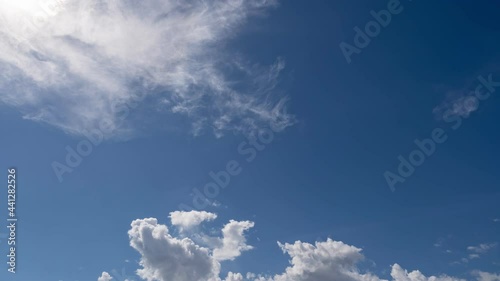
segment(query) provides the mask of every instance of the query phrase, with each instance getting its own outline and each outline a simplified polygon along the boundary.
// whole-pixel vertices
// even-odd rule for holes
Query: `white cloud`
[[[186,212],[180,211],[170,212],[170,216],[172,225],[177,226],[181,228],[181,230],[188,230],[199,225],[200,224],[205,221],[211,221],[217,218],[216,214],[203,211],[194,211]]]
[[[291,257],[290,266],[286,269],[284,273],[271,277],[260,276],[254,280],[263,281],[369,281],[385,281],[385,280],[369,272],[363,273],[356,265],[365,258],[361,253],[361,249],[341,242],[329,239],[324,242],[316,242],[314,245],[298,241],[293,244],[279,244],[283,251]],[[453,278],[446,275],[427,277],[417,270],[409,272],[397,264],[393,264],[391,272],[391,276],[394,281],[462,281],[462,279]]]
[[[403,269],[400,265],[396,264],[394,264],[391,271],[391,275],[394,281],[464,281],[464,279],[461,279],[452,277],[445,275],[437,276],[439,277],[433,276],[427,277],[420,272],[421,271],[416,270],[409,272],[408,271]]]
[[[471,246],[467,247],[467,250],[478,254],[483,254],[489,251],[494,248],[499,244],[497,243],[484,243],[477,246]]]
[[[443,119],[456,117],[467,118],[469,117],[471,113],[477,110],[479,106],[479,100],[473,95],[469,94],[465,94],[461,91],[449,93],[445,101],[441,102],[443,103],[435,108],[434,107],[434,112],[439,119]]]
[[[149,281],[165,281],[169,280],[188,281],[220,281],[219,275],[220,271],[220,261],[233,259],[240,256],[242,252],[253,248],[246,243],[244,232],[255,225],[251,221],[236,221],[232,220],[222,228],[222,238],[209,237],[204,234],[195,234],[214,239],[218,243],[209,243],[209,248],[199,245],[189,237],[178,238],[171,235],[167,226],[159,224],[155,218],[132,221],[131,228],[128,233],[130,238],[130,245],[141,254],[140,264],[142,268],[137,271],[138,276]],[[178,220],[176,226],[183,226],[186,221],[195,221],[199,223],[205,220],[211,220],[216,218],[215,214],[207,213],[207,214],[188,212],[174,213],[170,215]],[[232,273],[227,276],[227,281],[237,281],[244,277],[237,273]]]
[[[229,272],[227,277],[226,277],[225,281],[243,281],[244,279],[242,275],[243,274],[237,273]]]
[[[138,276],[148,281],[166,281],[170,280],[187,281],[217,281],[220,268],[220,264],[211,257],[209,249],[200,246],[196,244],[189,238],[180,239],[170,236],[168,228],[164,225],[158,224],[157,220],[153,218],[137,220],[132,222],[131,227],[128,233],[130,238],[130,245],[141,254],[141,259],[140,264],[143,268],[137,271]]]
[[[222,238],[212,237],[219,243],[207,243],[209,246],[201,246],[189,237],[178,238],[171,235],[167,226],[159,224],[155,218],[134,220],[129,231],[130,245],[140,253],[141,257],[140,264],[142,268],[137,271],[138,276],[148,281],[165,281],[169,280],[186,281],[320,281],[388,281],[370,272],[361,270],[358,264],[365,259],[361,249],[343,242],[330,239],[322,242],[318,241],[313,244],[300,241],[291,244],[278,242],[278,246],[282,249],[283,253],[290,257],[290,265],[281,273],[273,275],[267,275],[250,273],[244,274],[229,271],[225,279],[220,278],[221,268],[221,261],[234,259],[253,247],[247,244],[244,234],[246,230],[254,227],[254,223],[249,221],[237,221],[231,220],[222,228]],[[391,268],[392,281],[462,281],[464,280],[446,275],[426,276],[418,270],[408,271],[396,263]],[[479,281],[499,281],[499,275],[477,271],[473,273]],[[109,277],[103,273],[103,278]],[[204,236],[206,234],[192,234]],[[105,279],[100,281],[110,281]]]
[[[325,242],[316,242],[315,245],[298,241],[293,244],[284,244],[278,243],[282,250],[291,257],[290,265],[283,274],[277,275],[271,280],[278,281],[323,281],[336,280],[341,281],[364,280],[370,280],[375,281],[381,279],[368,273],[364,274],[359,273],[355,265],[364,258],[361,253],[361,249],[345,244],[342,242],[329,239]]]
[[[209,128],[218,136],[226,130],[245,130],[252,126],[273,123],[277,123],[283,128],[293,123],[293,117],[286,113],[284,100],[272,94],[284,65],[281,59],[267,69],[248,62],[225,47],[227,40],[234,36],[251,15],[259,14],[276,5],[275,0],[227,0],[199,1],[151,0],[147,1],[99,0],[82,1],[66,0],[0,0],[0,65],[2,72],[0,79],[0,102],[22,111],[25,118],[50,124],[72,134],[81,135],[90,130],[103,128],[104,121],[109,129],[106,135],[127,135],[144,125],[143,120],[155,111],[169,127],[186,121],[195,135]],[[130,108],[135,108],[138,114],[131,118]],[[184,116],[180,120],[176,115]]]
[[[247,251],[253,249],[253,247],[246,244],[246,239],[243,233],[254,226],[254,222],[248,221],[236,221],[232,220],[227,224],[226,224],[222,230],[223,236],[221,240],[221,246],[214,249],[213,254],[215,259],[220,261],[229,260],[233,260],[237,257],[240,256],[243,251]]]
[[[111,281],[113,279],[110,275],[109,273],[105,272],[103,272],[101,276],[101,277],[98,278],[98,281]]]
[[[453,264],[461,264],[459,263],[465,264],[474,259],[478,259],[484,254],[488,252],[494,248],[499,244],[497,243],[482,243],[484,244],[480,244],[477,246],[471,246],[467,247],[467,251],[469,251],[470,252],[467,258],[463,258],[459,261],[454,262]]]
[[[478,254],[469,254],[469,258],[470,260],[475,259],[477,259],[481,256]]]
[[[477,280],[480,281],[500,281],[500,274],[494,274],[480,271],[476,271],[473,273],[477,276]]]

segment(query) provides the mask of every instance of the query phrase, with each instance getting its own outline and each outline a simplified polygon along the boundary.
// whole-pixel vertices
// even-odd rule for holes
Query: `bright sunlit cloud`
[[[39,13],[40,7],[41,9],[40,3],[41,5],[40,1],[36,0],[23,0],[13,1],[5,0],[1,0],[0,3],[4,9],[3,10],[5,14],[14,14],[24,12],[26,16],[27,15],[35,16],[38,11]]]
[[[228,39],[234,36],[251,15],[259,14],[276,5],[275,1],[241,1],[229,0],[207,1],[107,1],[35,0],[11,1],[1,0],[0,5],[0,64],[3,74],[0,78],[0,102],[17,109],[28,119],[53,125],[71,134],[81,135],[90,130],[99,130],[104,119],[114,130],[107,136],[131,134],[144,125],[142,119],[158,119],[168,127],[187,127],[186,130],[196,135],[209,131],[220,137],[227,130],[243,130],[262,124],[279,121],[283,128],[293,123],[293,118],[286,113],[283,96],[275,96],[274,91],[285,65],[283,60],[265,63],[271,66],[259,66],[224,48]],[[128,109],[135,109],[133,118],[124,113],[123,103]]]

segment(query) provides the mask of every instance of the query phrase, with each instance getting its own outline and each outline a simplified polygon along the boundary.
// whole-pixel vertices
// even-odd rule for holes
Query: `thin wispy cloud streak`
[[[72,135],[84,135],[86,131],[96,129],[104,119],[115,129],[110,136],[132,134],[141,126],[141,115],[153,116],[172,126],[177,114],[190,126],[186,130],[196,135],[209,131],[220,137],[228,130],[243,130],[277,120],[286,127],[293,123],[293,117],[286,113],[285,97],[274,94],[281,72],[285,66],[284,60],[278,59],[268,67],[249,62],[228,47],[228,40],[233,39],[251,16],[262,14],[277,5],[276,1],[240,1],[236,0],[194,1],[151,0],[147,1],[86,1],[58,0],[53,8],[49,9],[36,0],[22,0],[13,5],[11,1],[0,1],[0,90],[0,102],[21,111],[24,118],[53,125]],[[131,102],[139,97],[143,100],[137,117],[123,122],[120,118],[119,104]],[[43,20],[31,20],[42,12]]]

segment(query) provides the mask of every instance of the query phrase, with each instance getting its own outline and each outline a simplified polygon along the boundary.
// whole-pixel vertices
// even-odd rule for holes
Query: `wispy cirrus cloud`
[[[273,0],[163,1],[159,0],[137,1],[113,0],[109,1],[93,0],[87,1],[55,0],[52,9],[42,4],[48,1],[28,0],[9,1],[0,0],[0,102],[17,109],[28,119],[50,124],[74,135],[81,135],[87,130],[96,129],[104,119],[114,127],[113,135],[129,134],[142,125],[140,117],[122,122],[117,104],[131,102],[141,96],[141,115],[151,115],[172,126],[185,122],[193,134],[200,134],[208,130],[219,136],[226,130],[244,130],[261,123],[278,122],[285,127],[293,123],[293,117],[286,113],[283,96],[274,96],[274,89],[285,64],[280,58],[268,68],[249,62],[230,50],[227,43],[252,16],[263,13],[278,4]]]
[[[482,243],[476,246],[469,246],[466,248],[467,252],[467,257],[463,257],[459,260],[452,262],[451,264],[455,265],[466,264],[473,260],[481,258],[482,256],[497,247],[498,243],[494,242],[496,243]]]
[[[471,252],[479,254],[483,254],[486,253],[494,248],[499,244],[497,243],[483,243],[476,246],[471,246],[467,247],[467,250]]]
[[[449,92],[446,99],[442,102],[439,106],[435,107],[433,111],[437,118],[442,119],[442,118],[449,119],[454,117],[467,118],[474,112],[478,109],[479,103],[478,99],[473,96],[474,95],[467,94],[462,91],[458,91],[456,92]]]

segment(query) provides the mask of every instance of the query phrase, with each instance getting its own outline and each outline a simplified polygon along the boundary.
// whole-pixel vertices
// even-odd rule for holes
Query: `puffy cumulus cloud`
[[[223,281],[243,281],[244,279],[242,274],[238,273],[229,272],[225,280]]]
[[[172,225],[177,226],[181,228],[181,230],[188,230],[194,227],[199,225],[205,221],[211,221],[217,218],[216,214],[203,211],[192,211],[188,212],[180,211],[170,212],[170,217]]]
[[[0,78],[0,103],[16,108],[27,118],[56,126],[71,134],[82,135],[91,130],[100,130],[107,136],[126,135],[133,134],[146,119],[153,123],[147,113],[156,112],[169,127],[185,122],[196,135],[209,128],[218,136],[226,130],[245,130],[250,127],[272,123],[279,124],[278,128],[284,128],[293,123],[293,117],[286,112],[284,99],[273,94],[281,72],[286,64],[280,58],[268,68],[250,62],[228,50],[226,43],[251,16],[262,13],[278,3],[273,0],[225,0],[203,1],[150,0],[146,1],[104,0],[77,1],[73,0],[0,0],[0,67],[2,71]],[[128,119],[131,109],[135,109],[137,114]]]
[[[243,233],[255,225],[252,221],[237,221],[231,220],[222,228],[222,238],[205,236],[213,239],[216,243],[209,243],[208,247],[199,245],[189,237],[179,238],[171,235],[167,226],[158,223],[157,219],[153,218],[134,220],[129,231],[130,245],[141,254],[140,264],[142,268],[137,271],[138,276],[149,281],[165,281],[169,280],[188,281],[220,281],[220,261],[233,259],[245,251],[252,249],[247,243]],[[186,221],[195,222],[188,224],[192,226],[207,220],[212,220],[216,218],[215,214],[203,212],[171,212],[172,224],[176,226],[184,226]],[[231,281],[243,280],[243,275],[236,273],[229,273],[226,280]]]
[[[138,276],[148,281],[166,281],[170,280],[187,281],[214,281],[218,279],[220,264],[211,257],[209,249],[200,246],[196,244],[188,238],[180,239],[170,236],[168,228],[164,225],[158,224],[157,220],[153,218],[137,220],[132,222],[131,227],[128,233],[130,238],[130,245],[141,254],[141,259],[140,264],[143,268],[137,271]]]
[[[356,264],[364,258],[361,253],[361,249],[351,246],[339,241],[329,239],[324,242],[317,242],[313,244],[297,241],[293,244],[284,244],[278,243],[282,250],[291,257],[290,264],[283,274],[279,274],[268,280],[279,281],[328,281],[333,280],[344,281],[365,280],[376,281],[381,279],[369,273],[363,274],[356,268]],[[258,280],[267,280],[262,278]]]
[[[99,277],[97,281],[111,281],[113,279],[109,273],[105,272],[103,272],[101,276],[102,277]]]
[[[248,221],[238,221],[230,220],[230,222],[223,227],[222,231],[223,237],[221,240],[221,245],[213,250],[213,254],[214,258],[220,261],[229,260],[233,260],[237,257],[240,256],[243,251],[247,251],[253,249],[253,247],[246,244],[246,239],[243,233],[254,226],[254,222]]]
[[[365,257],[360,253],[361,249],[351,246],[339,241],[334,241],[329,239],[325,242],[316,242],[315,245],[298,241],[293,244],[280,245],[285,253],[291,256],[291,266],[286,269],[285,273],[271,277],[266,277],[260,276],[254,281],[357,281],[388,281],[370,273],[362,273],[356,265]],[[393,264],[391,272],[392,281],[464,281],[464,280],[443,275],[438,277],[434,276],[427,277],[417,270],[409,272],[397,264]]]
[[[297,241],[293,244],[284,244],[278,243],[284,253],[290,256],[290,266],[285,269],[284,273],[273,276],[257,275],[249,272],[244,280],[261,281],[388,281],[368,272],[362,273],[357,264],[365,258],[361,253],[361,249],[344,243],[340,241],[336,241],[328,239],[324,242],[317,242],[313,244]],[[427,277],[417,270],[409,272],[401,267],[399,264],[393,264],[391,272],[392,281],[465,281],[462,279],[456,278],[445,275]]]
[[[290,257],[289,266],[280,273],[273,275],[267,275],[251,273],[245,275],[229,271],[223,280],[221,274],[222,261],[233,260],[252,247],[246,243],[245,232],[254,226],[254,222],[230,220],[222,229],[222,237],[212,237],[216,242],[206,243],[206,246],[201,246],[190,237],[179,238],[171,235],[167,226],[160,224],[153,218],[132,221],[129,231],[130,245],[140,253],[141,257],[140,264],[141,268],[137,271],[137,275],[147,281],[246,281],[388,281],[370,272],[360,269],[359,263],[365,258],[361,249],[343,242],[330,239],[313,243],[298,241],[292,244],[277,242],[283,253]],[[391,281],[462,281],[464,280],[446,275],[432,276],[426,276],[418,270],[408,271],[404,269],[398,264],[393,264],[391,271]],[[474,273],[478,281],[500,281],[500,275],[478,271]],[[195,220],[200,223],[214,217],[215,214],[198,214],[200,218]],[[109,281],[110,275],[104,272],[99,281]],[[200,233],[188,233],[187,236],[196,236]],[[181,222],[173,226],[181,226]]]
[[[464,281],[466,280],[462,279],[446,276],[448,275],[442,275],[438,277],[434,276],[427,277],[423,275],[420,271],[416,270],[409,272],[408,271],[403,269],[399,264],[394,264],[391,271],[391,275],[394,281]]]

